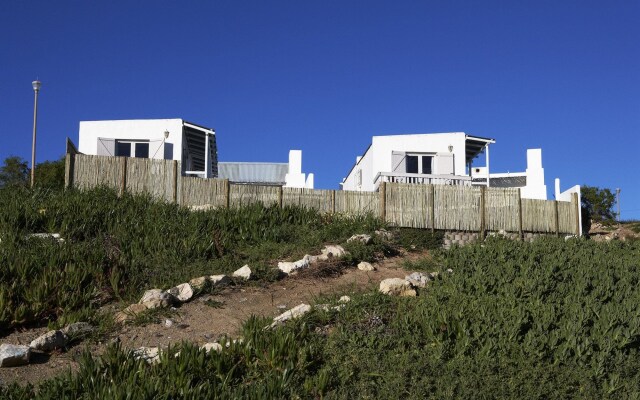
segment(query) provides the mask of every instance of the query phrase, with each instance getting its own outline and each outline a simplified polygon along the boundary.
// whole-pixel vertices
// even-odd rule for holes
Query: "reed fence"
[[[176,161],[95,156],[78,154],[67,154],[65,180],[66,186],[82,189],[105,185],[121,192],[147,193],[155,198],[188,206],[236,207],[257,202],[269,205],[309,207],[327,213],[336,213],[352,216],[370,213],[381,217],[393,226],[445,230],[485,232],[490,231],[553,233],[558,234],[578,234],[580,210],[576,194],[570,202],[521,199],[519,189],[436,185],[419,185],[396,183],[382,183],[379,192],[365,192],[330,190],[319,190],[271,186],[234,184],[222,179],[205,179],[181,176],[181,164]]]

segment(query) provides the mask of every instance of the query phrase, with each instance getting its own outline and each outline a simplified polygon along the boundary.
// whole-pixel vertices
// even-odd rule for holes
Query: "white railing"
[[[376,175],[374,181],[374,185],[377,190],[381,182],[394,183],[423,184],[450,185],[469,186],[472,184],[471,177],[467,176],[447,175],[422,174],[410,173],[401,173],[381,172]]]

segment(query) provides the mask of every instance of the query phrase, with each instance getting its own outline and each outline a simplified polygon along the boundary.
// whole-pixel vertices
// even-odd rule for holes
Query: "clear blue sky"
[[[286,161],[289,149],[303,149],[303,171],[316,173],[316,188],[335,188],[375,135],[459,131],[497,139],[491,151],[492,172],[524,171],[527,148],[542,148],[548,191],[552,197],[554,177],[561,178],[563,189],[578,184],[622,189],[622,218],[640,218],[639,138],[640,119],[640,1],[357,1],[59,1],[2,1],[0,7],[0,160],[12,154],[30,160],[33,96],[31,81],[38,77],[43,83],[39,101],[37,161],[60,158],[67,135],[77,143],[79,120],[181,118],[216,129],[220,161]]]

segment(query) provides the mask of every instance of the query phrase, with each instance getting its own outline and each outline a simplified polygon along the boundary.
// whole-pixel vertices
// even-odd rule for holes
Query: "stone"
[[[149,364],[154,364],[160,362],[160,351],[158,347],[139,347],[133,351],[133,355],[135,359],[141,359],[145,361]]]
[[[426,274],[421,272],[413,272],[412,274],[405,276],[405,280],[415,287],[419,287],[422,288],[426,287],[429,281],[431,281],[431,277],[430,274]]]
[[[210,281],[213,286],[217,286],[226,285],[230,283],[231,283],[231,279],[225,275],[212,275],[208,277],[209,283]]]
[[[206,276],[201,276],[203,277],[194,278],[189,281],[189,283],[193,289],[197,291],[201,290],[205,287],[209,280]]]
[[[358,241],[364,244],[364,245],[368,245],[372,243],[373,241],[371,235],[365,234],[356,234],[358,235],[354,235],[347,240],[348,244],[350,242]]]
[[[87,336],[95,330],[95,327],[88,323],[84,322],[77,322],[69,325],[60,330],[61,332],[67,336],[68,336],[69,340],[73,340],[81,338]]]
[[[379,291],[384,294],[399,296],[403,296],[412,297],[416,296],[416,292],[413,289],[410,282],[400,278],[389,278],[380,282]]]
[[[171,288],[165,292],[168,293],[180,302],[185,302],[190,300],[193,296],[194,292],[192,286],[188,283],[184,283]]]
[[[311,310],[311,306],[303,303],[275,317],[273,323],[269,326],[272,328],[289,320],[292,319],[298,318]]]
[[[123,323],[130,320],[134,319],[138,315],[143,312],[147,310],[146,306],[142,304],[132,304],[123,310],[119,312],[114,315],[114,321],[117,323]]]
[[[30,359],[31,349],[29,346],[8,344],[7,344],[0,344],[0,367],[12,367],[24,365],[28,364]]]
[[[445,271],[448,273],[452,274],[454,272],[453,269],[449,268]]]
[[[168,328],[172,327],[174,323],[171,319],[166,319],[165,322],[165,327]]]
[[[141,299],[139,303],[145,305],[145,307],[149,309],[160,308],[166,308],[170,306],[174,303],[175,299],[171,293],[165,292],[159,289],[152,289],[146,291]]]
[[[358,270],[365,271],[375,271],[376,269],[372,264],[368,262],[362,261],[357,266]]]
[[[61,236],[59,233],[36,233],[27,235],[28,240],[29,239],[33,238],[42,239],[49,239],[62,243],[65,241]]]
[[[212,350],[216,351],[217,352],[221,352],[223,349],[222,345],[216,342],[211,342],[213,343],[206,343],[200,347],[201,350],[205,350],[206,354],[207,354]]]
[[[251,277],[252,272],[248,265],[244,265],[244,266],[237,270],[233,272],[232,276],[235,277],[241,278],[245,280],[249,280]]]
[[[347,303],[351,301],[351,298],[348,296],[344,295],[343,297],[342,295],[338,301],[340,303]]]
[[[32,341],[29,346],[33,349],[46,352],[54,350],[60,348],[64,347],[68,341],[68,337],[62,331],[58,330],[52,330],[40,336]]]
[[[389,241],[393,239],[393,233],[383,229],[379,229],[381,230],[376,230],[374,233],[378,236],[385,240]]]
[[[316,258],[319,260],[323,260],[321,261],[327,260],[331,258],[336,258],[344,256],[346,252],[342,246],[336,245],[326,245],[321,251],[321,255]]]
[[[294,273],[299,270],[309,267],[310,263],[308,258],[304,258],[294,262],[279,262],[278,267],[282,272],[286,274],[290,274]]]

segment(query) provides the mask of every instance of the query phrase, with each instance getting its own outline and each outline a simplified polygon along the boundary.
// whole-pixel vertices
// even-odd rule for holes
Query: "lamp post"
[[[32,81],[32,86],[35,93],[34,104],[33,129],[32,155],[31,164],[30,185],[33,189],[35,180],[35,165],[36,143],[36,137],[37,115],[37,103],[39,91],[42,83],[38,80]]]

